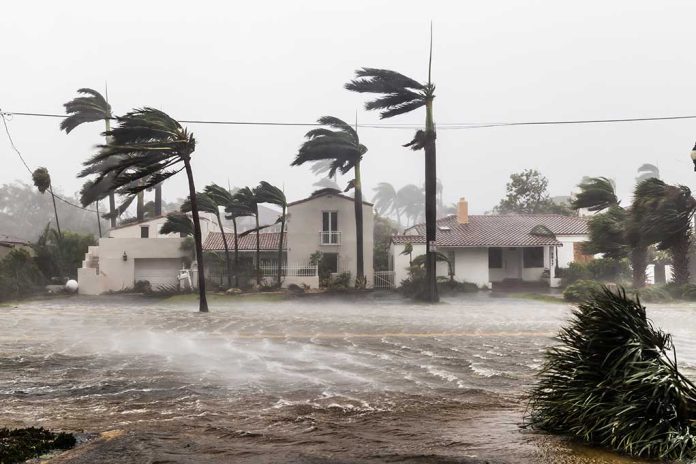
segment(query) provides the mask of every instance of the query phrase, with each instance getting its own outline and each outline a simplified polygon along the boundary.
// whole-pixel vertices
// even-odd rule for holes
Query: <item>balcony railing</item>
[[[341,232],[337,231],[323,231],[319,232],[320,238],[320,245],[341,245]]]

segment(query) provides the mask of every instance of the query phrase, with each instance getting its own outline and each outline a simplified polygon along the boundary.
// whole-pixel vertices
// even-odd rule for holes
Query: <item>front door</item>
[[[522,279],[521,248],[505,248],[503,251],[503,260],[505,272],[505,278],[510,279]]]

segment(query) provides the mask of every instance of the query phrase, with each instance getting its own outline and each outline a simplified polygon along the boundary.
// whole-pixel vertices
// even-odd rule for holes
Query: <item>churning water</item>
[[[463,299],[450,299],[437,306],[415,305],[392,296],[374,296],[351,300],[303,298],[280,302],[261,302],[240,298],[212,301],[210,314],[197,314],[195,303],[169,303],[129,297],[75,298],[23,303],[16,307],[0,307],[0,426],[37,426],[93,433],[110,432],[54,460],[73,463],[328,462],[498,462],[585,463],[634,461],[519,429],[525,411],[524,391],[532,384],[546,348],[570,311],[567,305],[477,295]],[[681,368],[696,377],[696,307],[677,305],[655,307],[648,312],[656,323],[674,334]]]

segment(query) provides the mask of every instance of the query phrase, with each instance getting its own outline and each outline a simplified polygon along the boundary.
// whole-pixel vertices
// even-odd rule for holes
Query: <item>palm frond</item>
[[[200,192],[196,192],[196,198],[197,210],[210,213],[217,215],[219,212],[218,205],[208,194]],[[180,212],[186,213],[191,212],[192,209],[191,205],[191,201],[190,197],[185,199],[180,208]]]
[[[265,181],[261,181],[259,185],[255,190],[255,192],[258,203],[267,203],[276,205],[284,208],[287,207],[287,200],[283,191],[279,188]]]
[[[574,209],[586,208],[591,211],[600,211],[618,205],[619,201],[616,195],[614,186],[611,180],[605,177],[594,177],[585,179],[579,185],[580,191],[570,205]]]
[[[172,212],[167,215],[165,223],[164,222],[159,231],[160,234],[169,234],[176,233],[185,236],[194,236],[194,227],[193,222],[187,214],[180,212]]]
[[[696,386],[679,372],[671,336],[653,327],[646,315],[646,309],[639,301],[628,298],[623,290],[616,293],[604,288],[579,306],[568,325],[558,334],[559,345],[548,349],[538,382],[530,394],[530,414],[527,418],[527,425],[539,430],[570,436],[589,443],[606,447],[634,456],[667,460],[687,460],[696,456],[696,431],[693,424],[696,417]]]
[[[84,123],[93,122],[111,118],[111,107],[103,96],[95,90],[88,88],[81,88],[77,92],[88,96],[78,97],[64,104],[65,109],[68,116],[60,124],[60,129],[69,134],[75,128]]]

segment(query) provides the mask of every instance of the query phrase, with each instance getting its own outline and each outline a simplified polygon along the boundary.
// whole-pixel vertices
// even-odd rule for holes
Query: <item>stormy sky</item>
[[[311,122],[323,115],[336,116],[365,124],[379,122],[378,115],[362,109],[365,97],[342,88],[361,66],[390,68],[422,81],[426,80],[429,22],[434,24],[433,80],[436,84],[435,119],[438,124],[438,169],[447,203],[466,195],[473,213],[491,209],[501,199],[510,173],[535,167],[548,177],[553,195],[567,195],[584,175],[603,175],[616,179],[621,197],[628,199],[639,164],[657,163],[666,181],[693,186],[696,181],[688,155],[696,135],[696,120],[615,124],[446,130],[446,124],[465,123],[607,118],[696,114],[695,2],[626,0],[569,2],[520,0],[474,1],[300,1],[213,2],[124,0],[117,2],[72,1],[6,2],[0,17],[3,45],[0,49],[0,106],[4,111],[60,113],[79,87],[103,88],[108,80],[109,97],[116,115],[141,106],[156,106],[178,119]],[[198,143],[193,166],[199,187],[213,181],[223,185],[255,185],[262,179],[284,187],[290,201],[310,194],[315,178],[307,167],[293,168],[289,165],[308,128],[190,125]],[[16,116],[8,123],[16,143],[32,167],[47,166],[58,189],[71,194],[83,183],[74,176],[100,139],[101,124],[82,126],[68,137],[58,130],[59,120]],[[400,147],[412,137],[413,130],[363,128],[360,135],[368,149],[362,173],[368,199],[378,182],[423,184],[423,155]],[[0,183],[31,180],[0,130]],[[181,174],[165,183],[164,198],[171,201],[186,194],[186,177]],[[390,124],[423,124],[424,110],[385,121]]]

